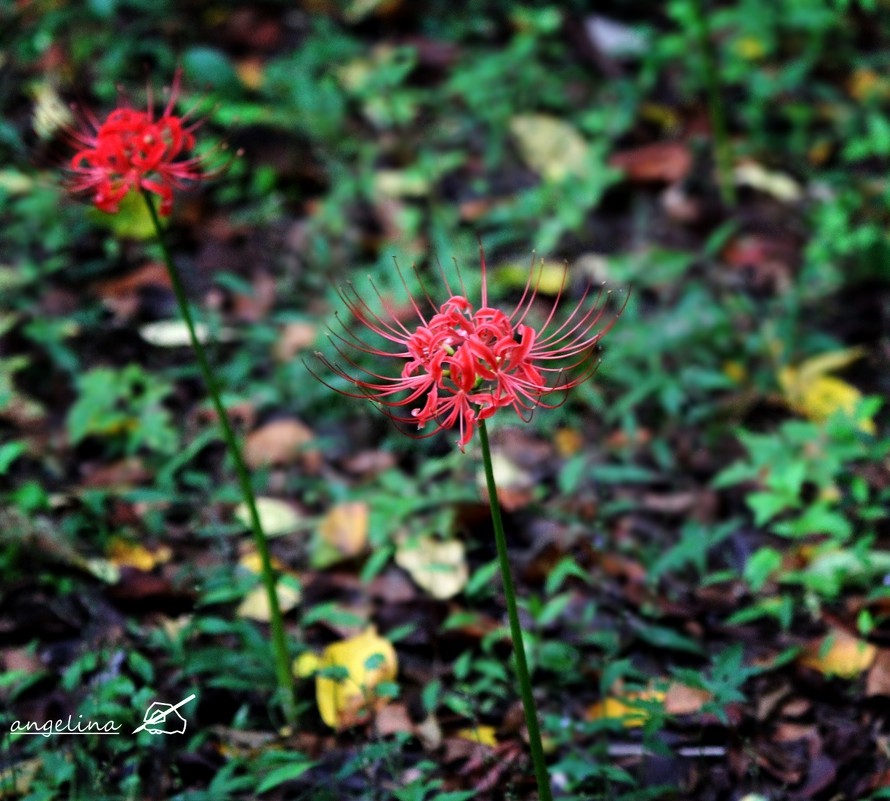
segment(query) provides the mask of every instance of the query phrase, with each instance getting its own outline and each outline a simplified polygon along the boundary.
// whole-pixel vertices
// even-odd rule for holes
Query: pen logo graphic
[[[144,722],[134,730],[133,735],[145,730],[152,734],[180,734],[185,733],[187,722],[177,710],[194,699],[197,696],[193,693],[186,698],[174,705],[156,701],[149,706],[144,715]]]

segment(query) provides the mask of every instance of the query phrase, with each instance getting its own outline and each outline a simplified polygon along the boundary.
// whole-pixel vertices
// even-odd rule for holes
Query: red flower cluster
[[[161,197],[160,214],[167,217],[172,209],[174,189],[183,189],[186,183],[200,180],[207,176],[201,157],[187,157],[195,143],[194,131],[199,123],[186,124],[187,115],[177,116],[172,113],[178,96],[180,75],[177,71],[168,103],[156,120],[151,95],[145,112],[126,107],[117,108],[101,123],[89,113],[84,114],[90,130],[70,132],[70,137],[77,150],[69,165],[73,173],[67,183],[72,192],[89,194],[96,207],[104,212],[116,213],[123,198],[131,191],[147,190]]]
[[[340,294],[352,314],[371,331],[399,347],[397,351],[372,347],[344,325],[345,336],[332,332],[338,341],[360,352],[396,358],[404,361],[399,377],[388,377],[361,367],[339,344],[336,351],[361,375],[357,377],[322,357],[330,370],[358,387],[362,393],[343,392],[352,397],[368,398],[382,405],[387,414],[397,422],[414,423],[420,430],[432,423],[435,427],[420,436],[429,436],[443,429],[458,428],[461,450],[471,439],[479,421],[492,417],[498,409],[510,406],[526,421],[537,406],[555,408],[541,399],[554,392],[565,391],[587,380],[595,369],[588,357],[598,341],[614,324],[617,314],[602,328],[595,330],[605,310],[600,303],[584,309],[590,286],[565,320],[557,327],[553,323],[562,292],[557,295],[544,322],[537,328],[527,322],[538,293],[531,274],[517,307],[509,314],[488,305],[485,260],[481,255],[482,297],[478,310],[463,294],[455,294],[447,287],[451,296],[427,318],[415,301],[411,303],[420,323],[413,331],[406,327],[388,303],[381,298],[388,320],[373,311],[354,288]],[[567,372],[587,362],[587,370],[571,379]],[[391,410],[407,406],[409,416]]]

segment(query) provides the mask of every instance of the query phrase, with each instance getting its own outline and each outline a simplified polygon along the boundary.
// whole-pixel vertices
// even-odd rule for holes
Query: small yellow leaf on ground
[[[32,114],[32,127],[40,139],[49,139],[58,132],[68,129],[75,121],[71,110],[51,82],[40,82],[31,89],[35,103]]]
[[[250,590],[239,605],[236,613],[238,617],[242,617],[261,622],[269,622],[271,618],[271,611],[267,592],[265,586],[259,585]],[[284,614],[293,609],[298,605],[301,599],[301,593],[298,586],[293,586],[291,577],[284,577],[279,579],[276,585],[276,591],[280,611]]]
[[[809,644],[799,658],[801,664],[814,669],[827,676],[837,676],[849,679],[855,678],[870,668],[878,652],[875,646],[850,634],[842,629],[834,629],[830,634]]]
[[[291,464],[297,460],[307,444],[314,440],[314,434],[308,427],[295,419],[282,419],[270,422],[249,434],[245,442],[244,457],[249,466],[254,469],[270,465],[280,465]]]
[[[793,410],[816,422],[822,422],[837,412],[853,414],[863,397],[857,388],[840,379],[827,374],[844,367],[861,357],[863,353],[862,348],[851,348],[818,356],[807,360],[795,367],[786,367],[779,370],[778,380],[788,406]],[[873,420],[865,419],[860,422],[860,429],[867,433],[874,433],[875,428]]]
[[[561,119],[543,114],[516,115],[509,123],[510,131],[516,141],[522,159],[530,168],[549,181],[560,181],[571,175],[584,175],[589,169],[587,142],[573,126]]]
[[[273,557],[271,563],[274,570],[282,575],[277,578],[276,591],[281,612],[285,613],[296,607],[301,599],[301,588],[298,576],[279,560]],[[236,615],[266,623],[272,618],[265,585],[260,584],[247,593],[236,611]],[[249,551],[239,558],[239,565],[255,575],[260,575],[262,570],[262,559],[257,551]]]
[[[260,59],[250,58],[245,58],[235,63],[235,71],[241,83],[247,88],[253,90],[257,90],[263,85],[265,78],[264,67],[263,63]]]
[[[265,536],[274,537],[291,533],[300,527],[301,521],[300,516],[291,504],[274,498],[260,497],[256,499],[257,511]],[[247,528],[251,529],[251,518],[247,504],[243,502],[236,507],[234,514],[235,519]]]
[[[156,565],[168,562],[172,556],[172,550],[167,546],[162,546],[155,551],[151,551],[141,544],[129,542],[120,538],[115,538],[109,542],[106,554],[110,562],[119,567],[130,567],[147,572],[152,570]]]
[[[407,572],[418,585],[437,599],[448,599],[459,593],[465,586],[469,577],[464,544],[458,540],[441,540],[428,536],[407,538],[398,545],[395,555],[395,563]]]
[[[456,732],[456,736],[473,742],[492,747],[497,747],[498,743],[495,733],[495,728],[487,725],[481,725],[473,728],[463,728]]]
[[[559,456],[566,458],[573,456],[580,452],[583,447],[584,443],[583,435],[577,429],[562,427],[557,430],[554,435],[554,445]]]
[[[770,195],[783,202],[790,203],[800,200],[803,195],[803,191],[800,185],[787,174],[768,170],[756,162],[749,162],[738,166],[733,171],[735,183],[739,185],[747,186]]]
[[[315,674],[320,666],[320,657],[313,652],[308,651],[303,653],[293,661],[292,670],[294,676],[305,679]]]
[[[623,727],[630,728],[642,726],[646,723],[650,716],[649,711],[645,708],[647,703],[654,702],[665,702],[665,692],[652,690],[637,692],[632,692],[622,696],[609,696],[588,708],[586,716],[588,720],[609,719],[621,720]]]
[[[316,567],[322,567],[359,555],[366,548],[369,525],[369,509],[366,503],[358,501],[338,504],[331,508],[322,519],[318,528],[317,544],[312,555],[312,564]]]
[[[258,552],[251,550],[240,557],[239,561],[239,565],[254,574],[259,575],[262,570],[262,561]],[[272,556],[271,561],[273,569],[284,573],[288,568],[278,559]]]
[[[355,724],[366,718],[370,707],[379,706],[385,699],[376,698],[373,691],[380,683],[394,681],[397,674],[397,656],[391,643],[378,635],[373,625],[359,635],[327,646],[321,656],[319,668],[345,668],[346,675],[341,681],[321,675],[316,676],[316,693],[319,712],[325,723],[332,728],[340,728]]]

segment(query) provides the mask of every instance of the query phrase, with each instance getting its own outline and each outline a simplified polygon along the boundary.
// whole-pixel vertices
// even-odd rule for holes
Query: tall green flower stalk
[[[489,304],[485,260],[481,256],[482,288],[478,307],[463,294],[453,291],[442,274],[448,295],[443,303],[424,312],[419,301],[411,301],[418,322],[414,330],[385,301],[383,314],[374,310],[354,287],[346,287],[340,294],[355,320],[364,327],[355,332],[344,321],[342,331],[332,333],[332,341],[347,369],[318,354],[331,373],[354,386],[354,391],[332,386],[343,394],[376,402],[390,418],[424,432],[413,436],[429,436],[445,429],[458,431],[458,446],[463,450],[478,429],[509,623],[515,670],[527,726],[534,772],[541,801],[551,801],[552,795],[510,567],[507,542],[498,501],[486,420],[508,406],[526,421],[537,407],[553,408],[549,396],[562,393],[588,379],[595,368],[592,351],[617,318],[599,326],[605,307],[600,303],[586,304],[590,288],[559,324],[555,319],[562,293],[561,288],[541,326],[533,327],[541,272],[533,269],[518,305],[509,313]],[[365,369],[357,358],[371,354],[397,361],[401,366],[390,371]],[[466,293],[461,279],[460,292]]]
[[[170,215],[176,190],[211,176],[201,157],[192,155],[198,124],[174,113],[181,78],[177,72],[166,107],[157,115],[150,92],[146,111],[135,109],[123,102],[101,122],[89,112],[84,112],[82,128],[68,131],[68,138],[76,150],[68,166],[67,185],[73,193],[86,196],[101,211],[112,214],[119,212],[121,201],[131,193],[140,193],[146,204],[180,310],[202,375],[217,415],[224,440],[234,464],[240,488],[248,509],[251,527],[261,562],[261,574],[268,598],[275,670],[285,716],[290,725],[296,722],[294,691],[282,616],[276,590],[276,579],[249,474],[228,414],[222,402],[217,381],[198,336],[181,277],[166,243],[160,217]],[[155,206],[155,197],[161,202],[158,210]]]
[[[188,330],[190,342],[216,413],[224,440],[235,467],[239,485],[247,507],[250,524],[261,565],[261,576],[267,595],[270,612],[270,625],[275,661],[275,670],[286,718],[291,725],[296,722],[293,683],[282,615],[276,589],[276,579],[267,541],[259,514],[249,472],[240,448],[227,411],[222,401],[218,383],[196,331],[193,317],[181,277],[166,243],[158,214],[151,196],[143,188],[142,193],[149,212],[182,318]]]
[[[525,653],[524,642],[504,529],[497,493],[488,434],[484,419],[479,424],[480,443],[501,575],[507,607],[510,630],[513,647],[514,667],[520,690],[529,738],[529,742],[540,801],[553,801],[537,715],[530,674]]]

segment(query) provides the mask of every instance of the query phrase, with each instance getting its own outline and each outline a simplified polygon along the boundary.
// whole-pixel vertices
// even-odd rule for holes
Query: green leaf
[[[776,571],[781,567],[782,559],[781,553],[770,547],[761,547],[748,560],[744,569],[744,576],[753,590],[759,592],[772,575]]]
[[[704,652],[702,646],[694,640],[668,628],[651,624],[640,623],[637,627],[636,632],[639,637],[654,647],[682,651],[694,654],[700,654]]]
[[[273,770],[262,780],[257,788],[257,792],[261,794],[270,790],[288,781],[295,780],[301,776],[317,764],[311,761],[304,762],[295,762],[291,764],[284,765]]]

